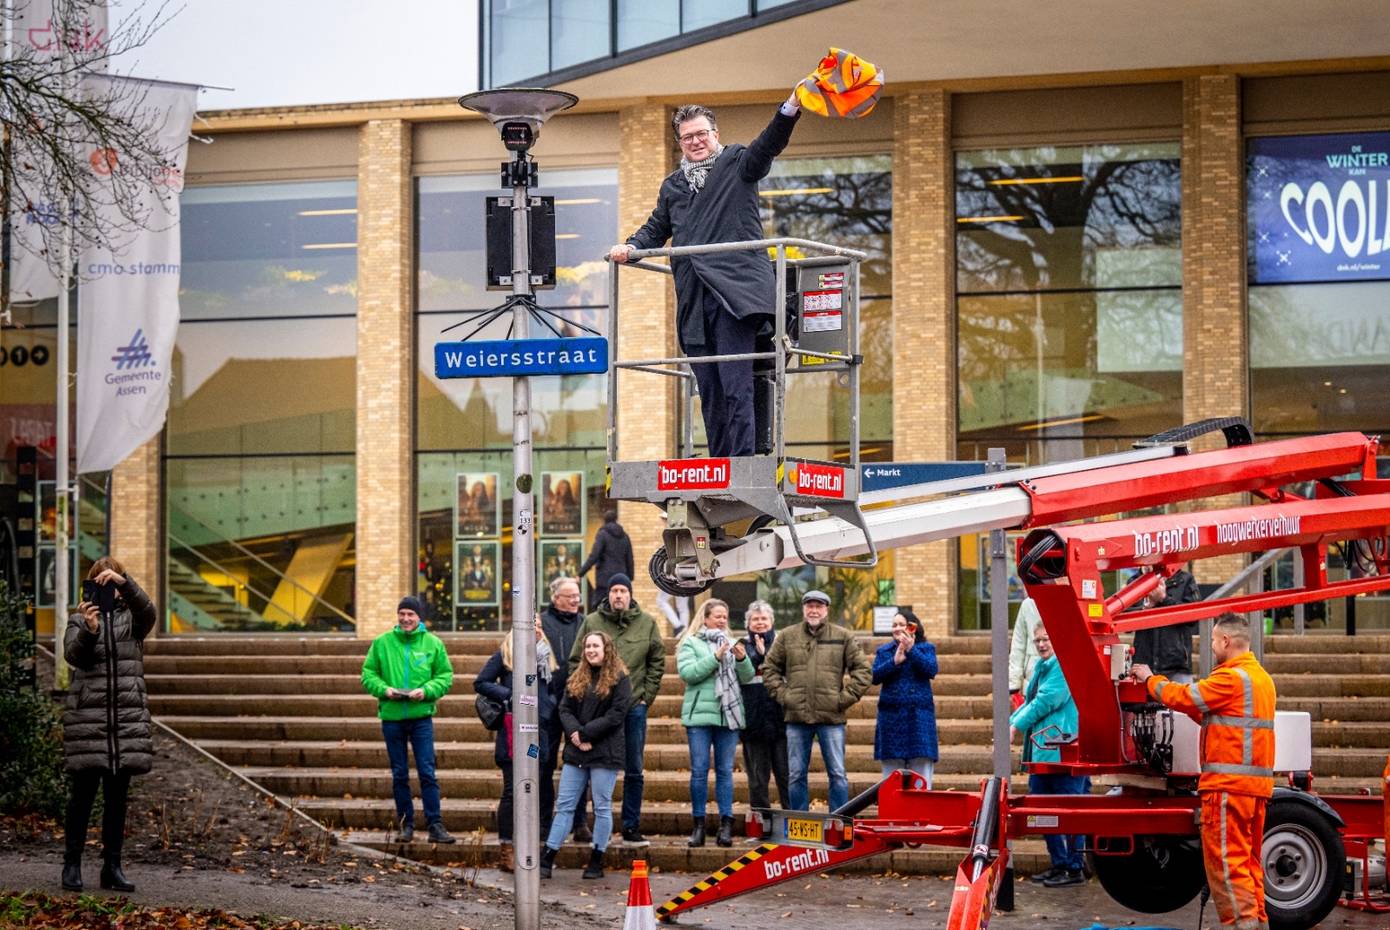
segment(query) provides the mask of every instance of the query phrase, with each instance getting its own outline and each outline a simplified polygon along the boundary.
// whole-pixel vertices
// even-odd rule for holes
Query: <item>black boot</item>
[[[100,885],[101,889],[129,893],[135,891],[135,886],[124,876],[119,859],[109,859],[104,862],[100,875]]]
[[[706,824],[704,815],[693,817],[693,829],[688,844],[689,847],[704,847],[706,840]]]
[[[587,879],[599,879],[604,877],[603,861],[604,855],[603,851],[593,848],[591,851],[591,855],[589,863],[582,873],[582,878]]]
[[[733,818],[730,816],[721,816],[718,830],[716,838],[716,844],[721,847],[731,847],[733,844]]]
[[[543,879],[551,879],[553,867],[558,850],[545,845],[542,851],[540,863],[540,877]]]
[[[62,871],[61,885],[64,890],[79,892],[83,891],[83,885],[80,862],[65,862]]]

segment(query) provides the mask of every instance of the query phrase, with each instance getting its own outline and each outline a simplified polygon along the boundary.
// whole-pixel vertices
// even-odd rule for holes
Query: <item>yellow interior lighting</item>
[[[1062,183],[1079,183],[1085,180],[1084,176],[1049,176],[1045,177],[1006,179],[1000,179],[989,181],[989,185],[996,186],[1038,185]]]
[[[831,193],[835,189],[828,187],[819,187],[817,188],[804,188],[772,189],[759,192],[759,196],[766,198],[786,196],[810,195]]]
[[[298,215],[307,217],[312,216],[331,216],[356,215],[359,211],[355,208],[339,208],[335,209],[323,209],[299,211]]]

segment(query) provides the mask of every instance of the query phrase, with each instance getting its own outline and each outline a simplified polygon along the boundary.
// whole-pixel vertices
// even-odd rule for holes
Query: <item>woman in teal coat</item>
[[[694,848],[705,844],[705,825],[710,757],[713,751],[716,783],[716,800],[721,820],[716,839],[718,846],[732,846],[733,812],[733,765],[739,734],[745,722],[741,685],[750,681],[756,673],[741,641],[737,642],[728,634],[728,604],[712,597],[703,604],[698,619],[690,624],[677,645],[677,669],[686,686],[681,719],[686,728],[691,760],[690,791],[693,827],[689,845]]]
[[[1010,717],[1011,736],[1023,733],[1023,761],[1026,767],[1033,763],[1054,763],[1060,761],[1060,750],[1046,742],[1068,738],[1078,732],[1078,711],[1044,625],[1038,625],[1033,638],[1040,660],[1027,684],[1024,704]],[[1045,838],[1052,868],[1033,876],[1033,880],[1051,888],[1084,883],[1082,836],[1048,834]],[[1084,794],[1089,790],[1086,777],[1066,774],[1029,773],[1029,794]]]

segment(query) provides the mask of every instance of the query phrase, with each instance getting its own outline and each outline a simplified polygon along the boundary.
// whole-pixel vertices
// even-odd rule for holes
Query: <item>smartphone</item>
[[[914,623],[909,623],[906,627],[906,632],[910,635],[915,636],[917,629],[917,625]]]
[[[87,579],[82,582],[82,598],[85,602],[97,605],[100,612],[104,614],[109,614],[115,610],[116,593],[116,586],[112,584],[105,584],[99,585],[93,580]]]

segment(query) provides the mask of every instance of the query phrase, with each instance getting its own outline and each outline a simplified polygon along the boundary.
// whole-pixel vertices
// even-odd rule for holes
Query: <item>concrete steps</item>
[[[454,691],[440,703],[434,729],[446,825],[462,842],[444,848],[417,841],[404,850],[389,841],[388,826],[393,816],[389,777],[375,700],[361,692],[360,668],[368,643],[339,636],[209,636],[157,639],[148,643],[145,663],[152,712],[176,731],[358,843],[437,863],[487,861],[495,848],[495,806],[502,784],[492,759],[493,737],[474,716],[471,683],[499,640],[497,634],[444,635],[456,671]],[[1313,720],[1315,785],[1326,794],[1376,790],[1390,740],[1390,637],[1275,637],[1267,640],[1267,666],[1274,675],[1282,709],[1309,711]],[[654,843],[645,849],[610,848],[608,862],[614,869],[637,857],[671,870],[712,871],[750,847],[741,840],[731,849],[688,849],[688,751],[679,713],[684,688],[669,654],[661,694],[652,707],[648,727],[646,786],[642,830]],[[942,758],[937,768],[936,788],[974,792],[990,766],[991,714],[989,637],[959,636],[937,643],[942,670],[935,687]],[[877,782],[878,765],[872,760],[877,689],[852,709],[847,728],[847,761],[853,794]],[[877,857],[850,867],[856,871],[947,874],[959,863],[960,851],[923,848]],[[1047,865],[1041,842],[1025,841],[1018,849],[1020,871],[1028,872]],[[748,795],[739,755],[735,772],[736,828],[741,831]],[[811,796],[824,799],[827,787],[818,759],[812,761]],[[586,851],[566,848],[558,863],[565,868],[582,866]],[[1025,792],[1026,777],[1015,775],[1011,790]],[[718,823],[712,799],[707,819],[711,831]],[[864,640],[866,650],[882,640]]]

